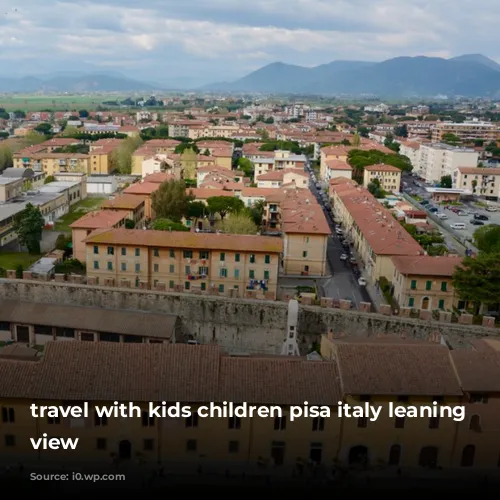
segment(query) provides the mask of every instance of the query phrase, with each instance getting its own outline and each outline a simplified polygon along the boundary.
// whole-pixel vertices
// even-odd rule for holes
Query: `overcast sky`
[[[277,61],[312,66],[338,59],[378,61],[402,55],[423,55],[449,57],[466,53],[482,53],[500,62],[500,2],[496,0],[147,0],[93,0],[85,1],[29,0],[0,0],[0,59],[3,77],[47,73],[55,71],[95,70],[118,71],[141,81],[203,83],[233,80],[269,63]]]

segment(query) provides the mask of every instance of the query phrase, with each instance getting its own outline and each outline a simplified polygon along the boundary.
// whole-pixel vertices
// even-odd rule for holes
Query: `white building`
[[[479,197],[492,201],[498,201],[500,198],[500,168],[481,168],[459,167],[453,172],[453,187],[465,190]]]
[[[441,178],[448,175],[452,176],[456,169],[460,167],[476,167],[479,159],[479,154],[473,149],[450,146],[445,144],[437,143],[426,145],[420,145],[420,153],[419,166],[416,171],[420,177],[424,178],[426,182],[435,183],[440,182]]]
[[[116,177],[112,176],[102,175],[93,175],[87,177],[87,194],[100,195],[109,195],[116,192],[117,186],[117,181]]]
[[[408,157],[414,170],[416,171],[419,169],[420,157],[420,150],[421,144],[417,142],[405,141],[400,142],[400,147],[399,154]]]

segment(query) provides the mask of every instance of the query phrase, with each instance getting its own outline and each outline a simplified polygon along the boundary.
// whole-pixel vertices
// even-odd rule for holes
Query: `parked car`
[[[497,208],[492,206],[488,206],[487,208],[486,206],[486,211],[491,212],[495,212],[499,210]]]
[[[357,262],[355,258],[354,257],[350,257],[349,262],[351,263],[349,264],[356,265],[357,265]]]
[[[423,200],[419,203],[424,206],[426,205],[429,205],[430,201],[429,203],[429,200]]]
[[[347,261],[348,259],[348,255],[346,254],[341,254],[340,259],[342,261]]]
[[[474,219],[484,221],[488,221],[489,219],[489,217],[485,215],[479,214],[475,214],[474,217]]]
[[[438,212],[438,208],[434,207],[431,207],[427,210],[431,213],[436,213]]]
[[[447,215],[443,213],[436,213],[436,216],[441,219],[443,220],[448,219],[448,215]]]
[[[342,235],[343,233],[342,229],[341,229],[337,227],[336,229],[335,227],[335,231],[337,235]]]
[[[470,214],[465,210],[461,210],[456,214],[459,216],[466,216]]]
[[[484,222],[480,220],[475,219],[471,219],[470,222],[470,224],[477,226],[483,226],[484,224]]]
[[[361,286],[366,286],[367,284],[366,279],[362,277],[361,276],[358,280],[358,285]]]

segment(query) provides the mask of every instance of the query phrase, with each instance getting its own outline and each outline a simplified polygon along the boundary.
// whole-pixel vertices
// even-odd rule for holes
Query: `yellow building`
[[[14,168],[30,168],[37,172],[43,172],[47,175],[54,175],[61,172],[74,172],[91,173],[90,166],[90,156],[86,154],[70,153],[35,153],[27,156],[17,153],[14,157]]]
[[[401,170],[390,165],[382,164],[369,166],[364,168],[363,181],[364,188],[366,187],[376,179],[380,182],[380,185],[383,190],[390,193],[396,193],[400,192],[401,174]]]
[[[159,345],[105,342],[51,342],[46,345],[43,357],[19,358],[5,356],[0,359],[0,400],[1,422],[0,456],[30,464],[38,462],[109,464],[113,461],[123,465],[135,461],[152,465],[160,463],[174,470],[194,472],[200,467],[229,472],[300,474],[309,463],[321,465],[329,472],[334,466],[366,471],[371,475],[396,476],[396,472],[450,478],[450,473],[465,475],[497,471],[500,401],[498,341],[477,341],[474,348],[449,351],[447,347],[436,344],[396,341],[349,342],[322,337],[322,350],[327,360],[313,361],[292,357],[239,357],[223,354],[217,346],[176,344]],[[267,416],[250,418],[230,417],[202,418],[210,401],[221,407],[224,402],[267,407]],[[30,404],[85,408],[85,402],[89,402],[88,415],[63,417],[31,417]],[[45,432],[50,437],[79,439],[76,451],[34,450],[29,439],[40,439]],[[339,404],[382,406],[380,415],[374,422],[365,417],[340,418]],[[133,403],[131,418],[99,417],[94,407],[112,406],[114,402]],[[174,412],[176,404],[189,407],[194,416],[173,414],[164,418],[153,417],[148,413],[150,400],[157,407],[164,400]],[[291,419],[291,406],[302,406],[306,403],[328,408],[330,417],[315,416]],[[415,418],[389,415],[390,403],[409,411],[412,407],[423,416]],[[440,418],[426,415],[424,407],[431,406],[444,413]],[[453,413],[460,419],[461,405],[467,410],[462,421],[453,421]]]
[[[101,283],[119,285],[123,282],[128,282],[127,286],[153,288],[160,283],[168,289],[179,291],[193,291],[216,293],[222,295],[242,295],[248,290],[262,290],[270,298],[276,298],[281,253],[283,249],[283,244],[280,238],[247,235],[205,234],[190,232],[175,232],[111,229],[93,232],[86,240],[86,260],[88,277]]]
[[[453,185],[456,189],[468,191],[477,196],[496,201],[500,200],[500,169],[492,168],[484,168],[460,167],[453,172]]]
[[[419,257],[405,256],[392,257],[394,272],[392,277],[387,277],[393,286],[393,295],[400,307],[412,307],[423,310],[444,310],[451,311],[457,302],[452,283],[452,276],[457,266],[461,264],[462,258],[453,256],[441,257],[424,255]]]
[[[146,214],[146,196],[140,196],[132,194],[122,194],[112,199],[104,201],[101,205],[101,210],[110,210],[117,211],[115,210],[126,211],[128,214],[128,219],[134,223],[136,228],[140,228],[144,226]]]

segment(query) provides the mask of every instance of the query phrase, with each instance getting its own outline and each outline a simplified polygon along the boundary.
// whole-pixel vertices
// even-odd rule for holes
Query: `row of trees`
[[[398,168],[409,173],[412,169],[411,161],[405,156],[397,154],[390,154],[384,153],[378,150],[371,150],[367,151],[363,150],[353,149],[348,154],[348,162],[354,170],[353,178],[362,184],[364,168],[372,165],[381,164],[387,164]]]

